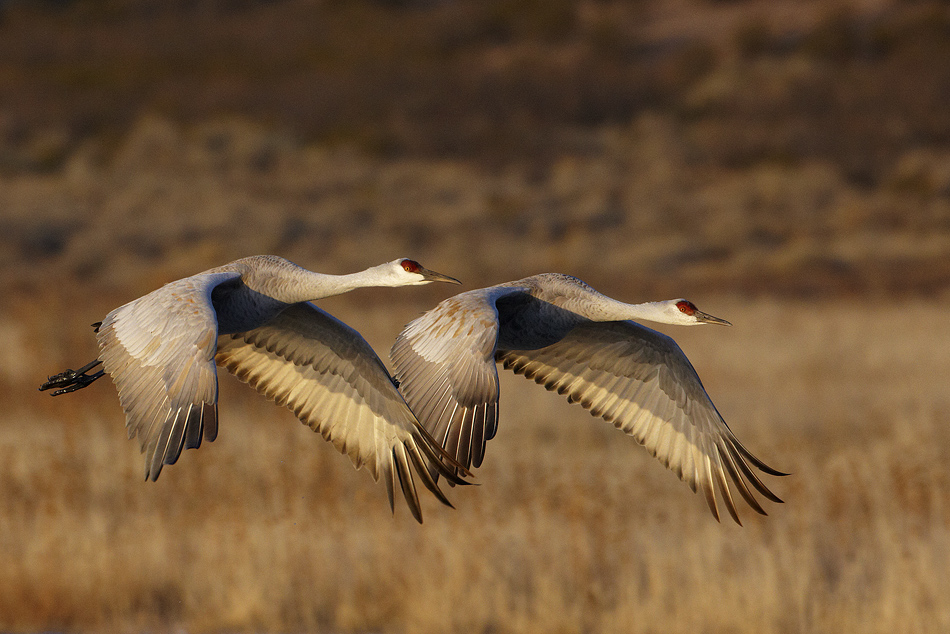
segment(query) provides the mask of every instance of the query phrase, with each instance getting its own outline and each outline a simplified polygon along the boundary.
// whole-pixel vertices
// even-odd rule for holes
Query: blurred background
[[[950,630],[950,477],[946,471],[949,413],[950,195],[950,5],[926,0],[0,0],[0,294],[0,631],[624,632],[941,632]],[[503,375],[501,428],[475,486],[450,492],[456,511],[427,499],[421,528],[402,507],[391,518],[383,491],[318,436],[229,376],[221,376],[221,436],[145,484],[137,442],[128,442],[114,389],[106,382],[56,400],[34,390],[48,374],[83,365],[97,354],[90,322],[168,281],[248,255],[275,253],[316,271],[344,274],[403,256],[463,280],[466,290],[552,270],[574,275],[629,303],[685,296],[735,328],[665,329],[681,343],[733,431],[756,455],[793,475],[767,484],[787,501],[762,518],[744,512],[744,527],[715,523],[702,502],[629,438],[521,377]],[[362,290],[320,304],[363,333],[384,360],[400,327],[457,289],[432,287]]]

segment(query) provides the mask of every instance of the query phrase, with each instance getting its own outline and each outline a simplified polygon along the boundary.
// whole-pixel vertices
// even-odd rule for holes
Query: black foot
[[[41,385],[39,389],[41,391],[52,389],[56,389],[51,396],[55,396],[75,391],[84,388],[103,376],[105,371],[101,370],[91,375],[87,374],[87,372],[101,363],[101,360],[95,360],[77,370],[68,369],[56,375],[48,377],[48,380]]]

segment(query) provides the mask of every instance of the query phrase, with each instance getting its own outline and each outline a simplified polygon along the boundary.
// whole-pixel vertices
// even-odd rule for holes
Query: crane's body
[[[757,512],[765,513],[746,485],[746,481],[770,500],[781,501],[756,477],[749,464],[768,474],[783,475],[755,457],[741,445],[713,405],[688,359],[672,338],[638,324],[634,319],[681,325],[729,323],[700,311],[684,299],[630,305],[605,296],[575,277],[551,272],[460,294],[445,300],[403,329],[390,352],[402,393],[420,421],[449,454],[465,467],[481,465],[487,443],[497,432],[499,391],[496,362],[560,393],[628,433],[696,491],[701,489],[714,516],[719,518],[715,492],[717,488],[734,520],[739,521],[726,479],[727,474],[741,495]]]
[[[77,371],[69,370],[49,379],[40,389],[56,389],[53,395],[81,389],[108,372],[117,387],[130,438],[138,436],[146,459],[146,479],[156,480],[164,465],[176,463],[181,451],[215,439],[218,427],[216,362],[272,400],[291,408],[300,420],[322,434],[359,467],[366,465],[375,479],[384,478],[392,505],[394,488],[401,487],[414,516],[421,521],[421,513],[412,478],[411,464],[437,498],[448,504],[429,472],[445,475],[459,473],[457,464],[450,471],[442,461],[452,462],[424,430],[406,404],[381,360],[359,333],[308,302],[363,287],[416,285],[436,281],[459,282],[403,258],[350,275],[328,275],[312,272],[275,255],[244,258],[168,284],[110,312],[97,327],[100,359]],[[100,361],[104,369],[93,375],[85,374]]]

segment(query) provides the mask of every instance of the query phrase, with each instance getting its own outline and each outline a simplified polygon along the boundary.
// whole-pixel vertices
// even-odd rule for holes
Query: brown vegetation
[[[0,631],[640,632],[941,632],[950,630],[950,479],[943,465],[948,436],[949,331],[940,324],[950,304],[950,50],[950,10],[936,2],[578,1],[521,2],[90,0],[0,3],[0,496]],[[726,418],[749,449],[792,476],[772,482],[787,504],[770,506],[767,519],[744,513],[742,528],[714,522],[702,502],[629,439],[520,377],[504,376],[501,428],[475,486],[451,492],[456,511],[429,500],[421,528],[401,509],[391,519],[383,491],[312,432],[232,379],[222,379],[221,436],[145,484],[136,445],[126,440],[115,392],[107,382],[56,400],[34,390],[47,374],[84,363],[96,354],[89,324],[114,307],[171,279],[254,253],[278,253],[312,269],[340,274],[404,255],[464,280],[467,289],[549,270],[576,274],[606,293],[631,301],[685,296],[737,326],[674,330]],[[360,291],[320,304],[364,333],[383,357],[400,326],[447,294],[445,287]]]
[[[950,428],[944,379],[949,371],[947,330],[931,328],[929,320],[947,304],[915,301],[867,307],[840,303],[748,302],[719,297],[701,304],[734,320],[735,329],[675,330],[735,431],[757,454],[794,474],[773,484],[787,504],[769,505],[766,519],[744,512],[744,527],[715,523],[702,502],[627,437],[519,377],[504,375],[501,428],[474,487],[451,491],[456,511],[429,500],[421,528],[401,507],[391,519],[383,491],[294,418],[229,379],[222,381],[222,432],[216,443],[188,452],[154,484],[141,482],[142,459],[123,435],[116,398],[106,383],[59,400],[40,394],[8,403],[0,436],[0,545],[8,555],[0,574],[0,611],[5,629],[249,631],[406,632],[695,632],[942,632],[950,625],[947,563],[950,479],[942,464]],[[370,327],[362,306],[338,306],[337,314],[362,328],[383,349],[395,327]]]

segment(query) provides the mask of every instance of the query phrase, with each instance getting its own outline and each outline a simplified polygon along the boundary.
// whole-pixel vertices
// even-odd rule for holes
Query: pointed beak
[[[732,325],[729,321],[719,318],[697,310],[694,314],[694,316],[699,322],[703,323],[716,324],[728,326]]]
[[[445,282],[457,284],[461,285],[460,281],[452,277],[427,269],[423,267],[417,272],[422,275],[425,280],[431,282]]]

